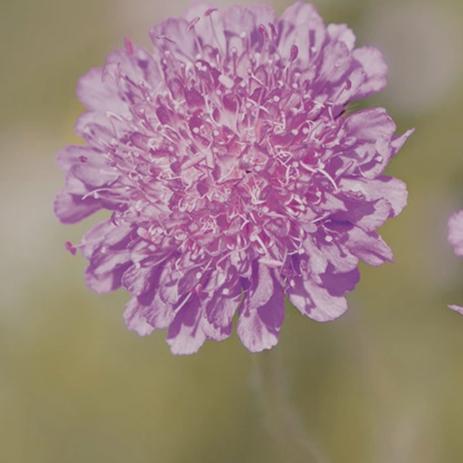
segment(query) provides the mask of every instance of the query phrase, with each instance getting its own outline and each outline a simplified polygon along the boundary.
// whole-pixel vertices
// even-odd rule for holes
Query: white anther
[[[233,87],[234,85],[234,81],[229,77],[223,74],[221,74],[218,79],[220,83],[229,89]]]

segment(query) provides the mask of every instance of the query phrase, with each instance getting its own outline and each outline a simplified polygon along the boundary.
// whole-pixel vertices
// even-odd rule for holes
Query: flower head
[[[109,56],[103,68],[93,69],[80,80],[77,93],[88,111],[77,120],[76,132],[85,139],[85,146],[69,146],[59,154],[59,162],[66,173],[66,185],[55,201],[55,212],[63,223],[75,223],[101,209],[109,210],[110,218],[91,229],[75,247],[89,260],[86,283],[98,293],[124,287],[133,295],[125,310],[126,325],[144,336],[157,328],[168,328],[167,340],[174,353],[194,353],[206,339],[222,340],[231,334],[234,317],[241,342],[252,352],[275,346],[284,318],[284,295],[304,314],[319,322],[337,318],[347,309],[345,294],[354,288],[359,278],[357,267],[360,259],[375,266],[392,259],[391,250],[375,231],[388,219],[397,215],[406,204],[406,185],[382,174],[390,159],[398,152],[412,131],[395,137],[396,125],[382,108],[350,112],[348,104],[382,90],[386,82],[386,66],[379,51],[373,48],[354,48],[354,33],[344,25],[325,25],[311,4],[296,3],[277,18],[269,7],[232,7],[222,11],[204,6],[192,8],[184,18],[170,18],[150,30],[153,49],[147,52],[127,40],[124,47]]]

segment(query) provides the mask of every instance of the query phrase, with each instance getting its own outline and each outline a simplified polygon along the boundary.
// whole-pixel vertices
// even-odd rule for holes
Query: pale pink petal
[[[139,303],[136,298],[132,298],[126,306],[124,313],[124,320],[128,329],[133,331],[141,336],[145,336],[153,333],[154,327],[148,323]]]
[[[77,88],[77,94],[81,102],[85,105],[87,109],[101,111],[101,112],[112,111],[118,113],[127,113],[127,105],[119,98],[116,84],[110,79],[104,79],[103,68],[95,68],[92,69],[80,79]]]
[[[376,142],[379,139],[383,138],[390,139],[396,130],[396,125],[392,119],[383,108],[375,108],[371,109],[367,109],[351,114],[346,120],[345,127],[350,136],[353,136],[362,141]]]
[[[57,196],[54,202],[54,212],[61,222],[67,224],[77,223],[100,209],[101,209],[101,202],[90,197],[83,199],[77,195],[74,195],[64,191]]]
[[[463,211],[459,211],[451,216],[449,220],[448,227],[448,239],[454,250],[455,254],[459,256],[463,256]]]
[[[281,36],[279,46],[279,50],[282,56],[290,57],[291,53],[291,46],[297,46],[301,60],[306,61],[312,58],[320,52],[326,36],[326,29],[322,19],[314,7],[307,3],[297,2],[286,9],[277,24],[281,29]]]
[[[356,97],[364,98],[365,97],[378,92],[384,89],[387,83],[387,67],[382,54],[378,49],[371,47],[364,47],[354,50],[353,56],[360,64],[365,74],[365,81],[360,87],[356,94]]]
[[[172,353],[182,355],[192,354],[198,351],[206,339],[206,336],[201,328],[201,313],[199,305],[200,303],[196,295],[192,295],[188,301],[178,312],[170,325],[168,330],[167,341],[170,346]]]
[[[369,201],[373,201],[383,199],[387,201],[391,208],[391,217],[397,215],[403,210],[407,203],[407,197],[408,195],[405,183],[393,177],[381,177],[376,179],[352,178],[346,178],[341,181],[340,184],[343,189],[354,192],[359,192]]]
[[[239,318],[237,332],[244,346],[252,352],[258,352],[272,347],[277,343],[279,331],[284,317],[284,298],[282,288],[273,278],[268,268],[264,265],[260,265],[258,272],[258,283],[255,290],[245,298],[243,305],[243,310]]]
[[[358,227],[354,227],[349,233],[349,239],[345,246],[355,255],[370,265],[377,266],[392,261],[393,257],[391,249],[387,245],[380,236],[375,233],[365,231]]]
[[[353,50],[355,43],[355,36],[352,30],[344,24],[331,24],[327,26],[327,31],[331,39],[336,40],[343,42],[350,51]]]
[[[463,307],[456,305],[449,305],[448,307],[452,310],[458,313],[463,315]]]
[[[325,288],[321,287],[309,280],[303,281],[297,278],[288,292],[290,301],[302,314],[307,316],[316,321],[323,322],[334,320],[342,315],[347,309],[347,303],[344,297],[332,296]]]

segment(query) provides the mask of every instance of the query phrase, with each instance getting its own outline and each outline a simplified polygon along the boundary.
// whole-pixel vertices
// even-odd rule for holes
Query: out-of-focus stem
[[[260,404],[265,425],[283,455],[285,463],[328,463],[327,459],[322,455],[318,447],[307,433],[298,410],[290,400],[288,392],[288,381],[281,355],[278,349],[261,353],[254,356],[256,374],[255,378],[256,394]]]

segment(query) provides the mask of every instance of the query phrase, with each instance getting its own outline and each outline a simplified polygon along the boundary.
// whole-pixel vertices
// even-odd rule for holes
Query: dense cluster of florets
[[[196,6],[183,18],[168,19],[150,30],[153,48],[149,53],[127,40],[123,48],[109,56],[104,67],[90,71],[79,83],[78,94],[88,111],[77,122],[77,133],[85,139],[85,145],[67,147],[58,158],[67,175],[66,185],[54,204],[60,220],[72,224],[101,209],[110,210],[110,218],[89,231],[78,246],[68,245],[71,251],[79,249],[90,262],[85,276],[90,287],[100,293],[124,287],[133,295],[124,314],[128,327],[144,335],[157,328],[168,328],[168,341],[174,353],[193,353],[209,338],[219,340],[229,337],[236,316],[238,333],[245,347],[255,352],[275,345],[284,316],[284,294],[304,314],[321,322],[339,317],[347,308],[344,295],[357,284],[359,259],[375,266],[391,259],[391,251],[375,231],[388,219],[398,214],[406,204],[406,187],[401,181],[383,175],[383,170],[411,133],[395,137],[395,125],[383,108],[349,112],[348,104],[384,88],[386,67],[379,51],[373,48],[354,48],[354,34],[344,25],[325,25],[312,6],[298,2],[277,19],[271,9],[263,7],[233,7],[223,11]]]

